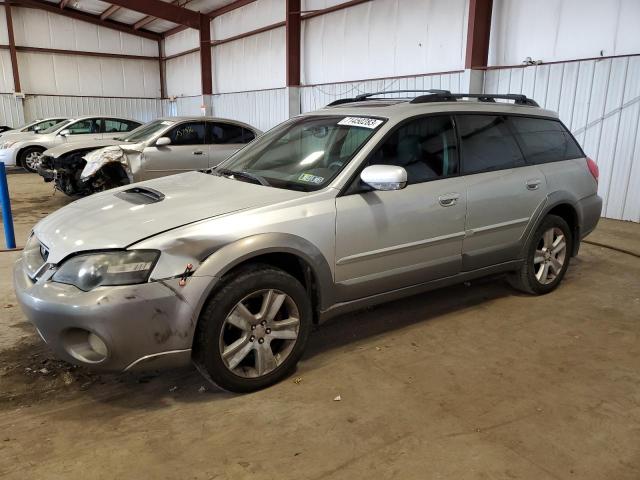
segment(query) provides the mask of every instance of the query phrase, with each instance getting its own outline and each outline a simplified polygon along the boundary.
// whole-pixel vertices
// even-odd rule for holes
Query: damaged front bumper
[[[73,286],[42,279],[34,281],[28,276],[20,258],[14,266],[14,284],[17,298],[24,312],[43,339],[59,358],[74,364],[86,366],[98,370],[116,371],[164,368],[183,366],[190,363],[193,338],[199,309],[198,300],[212,282],[212,277],[190,277],[185,287],[179,286],[179,278],[134,285],[99,287],[88,292],[82,291]]]

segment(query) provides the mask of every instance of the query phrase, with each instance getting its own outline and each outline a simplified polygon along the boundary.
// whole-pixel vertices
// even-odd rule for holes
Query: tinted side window
[[[458,156],[455,132],[451,116],[428,116],[411,121],[395,130],[373,154],[369,161],[369,165],[384,164],[402,166],[407,172],[408,184],[413,184],[457,174],[458,170]]]
[[[240,126],[230,124],[218,123],[209,123],[209,131],[211,144],[237,144],[248,143],[256,137],[253,132]]]
[[[524,165],[522,153],[507,123],[507,119],[503,116],[478,114],[480,115],[460,115],[456,116],[461,141],[462,163],[463,173],[476,173],[486,171],[512,168],[518,166]]]
[[[112,119],[105,119],[105,133],[109,133],[124,132],[129,131],[129,127],[128,122]]]
[[[188,122],[179,125],[171,130],[167,136],[171,139],[171,144],[176,146],[183,145],[190,145],[205,144],[205,126],[204,122]]]
[[[529,163],[538,164],[583,157],[583,154],[580,148],[559,121],[539,118],[511,117],[510,121],[518,135],[525,157]]]
[[[67,128],[72,135],[81,134],[85,134],[100,133],[100,124],[97,119],[88,119],[84,120],[81,120],[72,124]]]

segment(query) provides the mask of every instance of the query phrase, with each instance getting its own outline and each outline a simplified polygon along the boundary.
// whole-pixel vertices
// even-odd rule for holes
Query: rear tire
[[[210,297],[201,314],[194,341],[194,364],[204,376],[221,388],[232,392],[243,393],[255,391],[269,386],[283,379],[293,371],[304,350],[312,325],[312,307],[305,288],[298,280],[282,270],[266,265],[254,265],[241,269],[223,280],[223,285]]]
[[[520,269],[507,277],[512,287],[529,294],[539,295],[551,292],[559,285],[563,278],[569,265],[574,241],[570,227],[564,219],[555,215],[548,215],[543,220],[529,240],[527,247],[525,260]]]
[[[23,168],[29,172],[33,173],[37,173],[37,167],[41,156],[44,151],[44,149],[40,147],[29,147],[20,152],[19,163]]]

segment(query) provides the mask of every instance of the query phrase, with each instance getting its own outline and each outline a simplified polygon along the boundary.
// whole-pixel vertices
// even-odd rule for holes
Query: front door
[[[143,163],[142,167],[144,179],[155,178],[187,171],[208,169],[209,163],[209,156],[208,147],[205,143],[205,121],[190,121],[178,125],[172,128],[166,135],[172,143],[162,146],[149,146],[144,149]]]
[[[401,166],[407,171],[408,183],[404,189],[395,191],[364,191],[357,182],[342,196],[337,198],[335,279],[339,289],[340,301],[352,300],[457,274],[461,269],[461,255],[467,202],[464,179],[458,176],[458,155],[455,131],[450,116],[427,116],[412,120],[398,127],[369,158],[366,165],[389,164]]]
[[[467,208],[466,235],[463,246],[463,270],[467,271],[490,266],[517,259],[520,253],[523,237],[532,217],[544,205],[546,198],[546,177],[536,165],[526,165],[520,149],[508,124],[508,117],[496,115],[469,114],[456,116],[461,142],[462,168],[467,184]]]
[[[102,127],[103,119],[97,118],[90,118],[88,119],[78,120],[62,130],[68,130],[69,134],[62,138],[64,142],[77,142],[89,140],[97,140],[102,139]]]

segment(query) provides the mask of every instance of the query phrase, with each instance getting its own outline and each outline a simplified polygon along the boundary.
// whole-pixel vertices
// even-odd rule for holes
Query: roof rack
[[[361,94],[351,98],[338,99],[328,104],[327,107],[335,106],[350,103],[365,101],[375,96],[387,94],[410,93],[444,94],[451,93],[447,90],[431,89],[427,90],[393,90],[383,91]]]
[[[539,107],[539,104],[534,100],[529,98],[525,95],[521,94],[482,94],[460,93],[454,94],[448,91],[443,91],[445,92],[419,96],[413,99],[410,103],[415,104],[436,102],[449,101],[457,101],[457,99],[474,98],[481,102],[486,102],[495,103],[496,99],[511,100],[517,105],[521,105]]]
[[[470,98],[474,98],[481,102],[486,102],[495,103],[496,99],[507,100],[512,100],[517,105],[521,105],[539,107],[538,103],[522,94],[483,94],[461,93],[452,93],[448,90],[432,89],[427,90],[400,90],[384,91],[362,94],[352,98],[339,99],[327,105],[329,107],[350,103],[364,101],[368,100],[372,97],[385,94],[410,93],[424,93],[427,95],[421,95],[412,99],[410,103],[414,104],[438,102],[454,102],[459,99]]]

